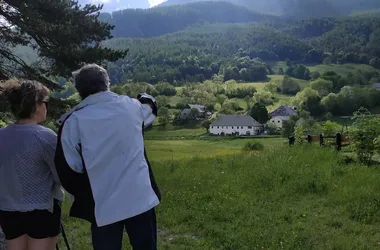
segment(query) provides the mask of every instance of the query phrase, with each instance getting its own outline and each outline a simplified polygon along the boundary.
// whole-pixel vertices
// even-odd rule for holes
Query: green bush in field
[[[305,135],[304,128],[301,126],[296,126],[295,129],[295,133],[294,131],[295,137],[295,141],[297,145],[302,145],[306,143],[305,138],[306,138]]]
[[[6,125],[6,123],[4,121],[0,120],[0,128],[7,126]]]
[[[323,123],[322,132],[324,136],[333,136],[335,135],[340,131],[341,127],[338,123],[327,120],[327,121]]]
[[[352,138],[352,142],[351,147],[354,151],[359,161],[367,165],[371,165],[373,156],[376,152],[380,152],[380,145],[379,141],[380,133],[380,129],[379,125],[380,123],[380,119],[377,115],[372,115],[368,110],[364,108],[360,108],[357,112],[354,113],[354,119],[353,128],[350,132],[350,137]]]
[[[260,142],[256,142],[258,141],[254,142],[248,142],[244,145],[243,150],[246,151],[260,151],[264,149],[264,145]]]

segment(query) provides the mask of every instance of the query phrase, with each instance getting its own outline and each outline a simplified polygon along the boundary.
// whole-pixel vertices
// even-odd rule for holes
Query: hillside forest
[[[143,9],[130,9],[100,14],[98,19],[109,24],[109,38],[100,42],[102,48],[119,52],[105,61],[113,90],[122,94],[134,95],[141,91],[146,91],[154,95],[167,110],[163,111],[167,120],[176,120],[179,111],[189,103],[201,104],[220,113],[249,113],[256,102],[263,104],[269,112],[280,105],[294,105],[311,116],[323,119],[334,116],[349,116],[361,106],[374,111],[379,105],[379,93],[372,85],[380,81],[380,14],[374,10],[346,16],[329,16],[318,18],[294,20],[285,16],[277,16],[257,12],[246,6],[217,1],[211,2],[205,1],[181,5],[175,5]],[[79,100],[69,78],[55,70],[56,82],[62,87],[53,94],[72,105]],[[11,48],[12,53],[33,67],[41,56],[32,47],[19,44]]]

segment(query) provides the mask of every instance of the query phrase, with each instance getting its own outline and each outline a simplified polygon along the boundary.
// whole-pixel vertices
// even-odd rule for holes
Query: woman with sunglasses
[[[9,250],[54,250],[60,230],[61,210],[60,206],[64,196],[55,168],[54,159],[57,137],[53,131],[38,124],[46,120],[47,106],[49,99],[49,90],[39,82],[33,81],[18,81],[12,80],[5,83],[2,91],[10,105],[10,109],[16,120],[0,130],[0,226],[4,232]]]

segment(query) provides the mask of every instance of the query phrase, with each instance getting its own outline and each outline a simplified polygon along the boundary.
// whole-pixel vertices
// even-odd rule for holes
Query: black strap
[[[61,231],[66,247],[67,250],[70,250],[70,248],[68,240],[64,229],[63,222],[61,222]],[[56,245],[56,250],[59,250],[59,246],[58,241]]]

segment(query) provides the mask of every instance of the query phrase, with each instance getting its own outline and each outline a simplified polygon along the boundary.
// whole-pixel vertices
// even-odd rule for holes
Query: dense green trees
[[[288,66],[288,68],[285,73],[288,76],[300,79],[309,80],[310,78],[310,71],[305,65],[299,64],[294,64],[290,63]]]
[[[357,158],[363,163],[369,165],[372,163],[372,159],[375,153],[378,153],[380,150],[380,126],[379,128],[380,119],[378,116],[371,114],[366,108],[361,108],[355,112],[353,117],[354,121],[353,126],[355,128],[350,131],[350,135],[352,139],[352,147],[355,151]]]
[[[111,13],[102,13],[100,19],[115,26],[115,30],[111,33],[116,37],[152,37],[175,32],[195,24],[204,23],[241,23],[264,22],[268,22],[278,20],[278,17],[263,14],[249,10],[246,8],[226,2],[214,2],[208,1],[206,2],[197,2],[184,6],[175,6],[146,9],[127,9]]]
[[[373,77],[379,73],[377,71],[371,72],[358,71],[351,73],[344,77],[334,72],[330,71],[323,74],[317,79],[313,80],[308,87],[305,88],[294,97],[291,102],[302,110],[309,111],[311,115],[319,117],[327,113],[338,116],[343,115],[350,115],[361,107],[372,109],[380,104],[380,92],[378,91],[368,84]]]
[[[148,82],[154,84],[160,81],[167,81],[175,86],[179,82],[199,82],[221,75],[223,80],[265,81],[267,74],[273,73],[270,67],[262,61],[284,59],[301,60],[303,53],[310,48],[298,40],[280,31],[265,26],[246,24],[214,24],[194,27],[184,31],[160,37],[147,39],[132,39],[122,38],[109,40],[104,43],[107,47],[115,49],[130,49],[129,56],[109,65],[108,71],[110,72],[112,84],[129,81]]]
[[[107,47],[115,49],[131,49],[128,57],[108,65],[112,83],[120,83],[129,80],[155,84],[161,81],[166,81],[174,85],[188,81],[197,82],[215,78],[220,76],[222,80],[265,81],[266,75],[274,73],[264,62],[290,59],[288,67],[283,73],[293,77],[308,80],[312,77],[309,70],[302,64],[319,63],[362,63],[380,67],[380,52],[378,48],[380,16],[359,16],[340,19],[331,18],[302,21],[284,21],[277,23],[261,22],[261,24],[235,24],[229,23],[197,24],[181,31],[154,38],[142,39],[121,38],[108,40],[104,43]],[[338,85],[338,80],[334,82],[334,89],[340,89]],[[173,6],[171,11],[178,7]]]
[[[327,95],[332,92],[333,87],[333,83],[334,82],[323,79],[318,79],[316,80],[311,82],[310,84],[311,88],[318,92],[319,96],[322,97],[323,97]]]
[[[379,38],[380,16],[358,16],[356,17],[349,17],[336,21],[335,27],[329,31],[311,40],[311,43],[314,48],[320,51],[332,53],[323,55],[324,58],[330,57],[332,62],[345,63],[345,62],[356,63],[364,63],[368,64],[371,59],[378,56],[380,52],[376,42]]]
[[[321,100],[321,104],[326,108],[326,111],[330,112],[334,115],[350,115],[361,107],[369,108],[374,108],[380,104],[380,92],[376,90],[371,87],[358,87],[346,86],[341,89],[339,93],[331,93],[325,97]]]
[[[301,89],[299,84],[293,79],[287,76],[285,76],[281,82],[281,83],[279,87],[281,92],[284,94],[294,95],[298,93],[300,90]]]
[[[158,113],[158,121],[161,125],[166,126],[170,121],[170,110],[166,107],[163,106],[159,108]]]
[[[176,90],[173,86],[166,82],[162,82],[155,85],[155,89],[157,90],[159,95],[172,96],[174,96],[175,95],[177,91]]]
[[[262,124],[267,124],[265,123],[269,120],[269,116],[267,108],[261,103],[256,103],[252,108],[249,113],[251,117],[252,117],[257,121]]]

